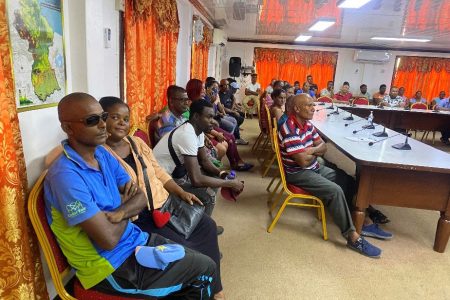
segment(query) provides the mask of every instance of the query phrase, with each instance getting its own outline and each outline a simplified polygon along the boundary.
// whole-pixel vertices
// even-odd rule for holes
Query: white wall
[[[353,61],[353,56],[355,49],[319,47],[315,47],[300,45],[282,45],[259,43],[252,43],[230,42],[226,44],[226,53],[222,58],[222,69],[221,78],[229,78],[228,67],[230,57],[241,57],[242,65],[253,65],[254,47],[278,48],[287,49],[312,50],[321,51],[338,51],[338,57],[335,76],[335,90],[345,81],[349,81],[352,93],[359,92],[359,86],[363,83],[367,84],[369,92],[373,94],[378,91],[379,85],[386,84],[389,91],[389,89],[394,70],[395,60],[395,55],[426,56],[450,57],[450,54],[436,53],[429,53],[398,51],[389,51],[394,55],[389,63],[380,65],[374,64],[367,64],[357,63]],[[303,81],[307,78],[299,78],[298,81]]]
[[[176,81],[176,85],[183,87],[185,87],[190,78],[191,52],[191,34],[192,22],[194,11],[194,7],[186,0],[177,0],[177,5],[180,27],[177,49]]]

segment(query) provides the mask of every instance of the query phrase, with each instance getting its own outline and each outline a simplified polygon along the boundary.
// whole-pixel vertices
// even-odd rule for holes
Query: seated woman
[[[272,92],[271,97],[274,101],[273,105],[270,108],[270,115],[273,117],[271,118],[275,117],[277,121],[280,119],[283,114],[285,110],[286,94],[283,90],[277,89]]]
[[[120,163],[131,177],[134,182],[137,182],[142,190],[148,192],[145,184],[142,166],[126,137],[128,134],[130,127],[129,121],[130,113],[128,105],[123,102],[118,98],[112,97],[106,97],[99,100],[103,110],[109,114],[106,125],[109,136],[106,142],[105,148],[118,159]],[[186,246],[208,256],[215,261],[217,268],[215,292],[216,296],[215,299],[221,299],[223,296],[220,274],[220,255],[218,243],[216,223],[205,213],[194,231],[188,239],[167,225],[161,228],[156,227],[151,214],[148,210],[144,210],[139,214],[138,219],[133,222],[143,230],[152,233],[156,233],[175,242]],[[159,165],[154,157],[151,149],[142,141],[138,138],[131,137],[135,144],[138,152],[147,166],[146,172],[151,186],[151,200],[155,209],[162,207],[169,197],[176,197],[191,204],[194,202],[200,202],[196,196],[183,190]]]
[[[349,104],[351,99],[353,98],[353,96],[351,92],[349,92],[349,90],[350,86],[346,83],[344,83],[341,88],[339,92],[335,94],[335,100],[334,102],[338,103]]]
[[[211,143],[215,146],[221,143],[226,143],[227,145],[226,154],[229,161],[231,169],[239,171],[246,171],[250,170],[253,166],[252,164],[246,163],[243,161],[238,152],[237,146],[235,138],[233,134],[219,127],[219,123],[216,123],[213,128],[210,134],[204,134],[210,139]],[[195,101],[199,99],[205,98],[206,93],[202,81],[196,79],[192,79],[187,82],[186,89],[188,96],[191,101]]]

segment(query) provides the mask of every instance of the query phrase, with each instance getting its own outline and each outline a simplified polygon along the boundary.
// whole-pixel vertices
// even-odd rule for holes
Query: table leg
[[[445,213],[441,212],[441,216],[438,221],[436,233],[434,246],[434,250],[440,253],[443,253],[449,240],[450,234],[450,216],[446,216]]]
[[[363,223],[364,225],[365,213],[365,212],[360,210],[357,208],[355,208],[355,209],[352,213],[353,220],[357,233],[361,234]]]

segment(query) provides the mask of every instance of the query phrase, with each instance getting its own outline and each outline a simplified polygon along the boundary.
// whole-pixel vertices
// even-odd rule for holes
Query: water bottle
[[[368,119],[370,125],[373,125],[374,115],[373,116],[373,111],[371,111],[369,116]]]

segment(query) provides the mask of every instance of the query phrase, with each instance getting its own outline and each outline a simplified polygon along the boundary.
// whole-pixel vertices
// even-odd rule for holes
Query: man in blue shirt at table
[[[432,101],[435,101],[435,109],[437,110],[450,111],[450,98],[445,98],[445,92],[441,91],[438,98],[436,98]],[[445,129],[441,131],[441,135],[442,135],[440,140],[446,145],[450,145],[450,140],[449,142],[450,136],[450,130],[446,129]]]
[[[347,240],[348,247],[364,255],[375,258],[381,256],[381,250],[368,242],[356,232],[348,205],[352,200],[354,191],[350,188],[352,184],[349,177],[342,171],[338,172],[319,163],[317,158],[324,155],[327,149],[326,145],[310,121],[313,117],[315,109],[313,98],[306,94],[299,94],[292,101],[290,115],[279,131],[278,135],[282,160],[286,175],[286,181],[301,188],[322,200],[325,206],[329,209],[334,221],[340,229],[342,234]],[[368,235],[386,239],[390,239],[392,235],[379,229],[375,223],[363,228],[363,232],[368,230]]]
[[[201,254],[180,246],[158,235],[143,232],[129,220],[147,206],[147,200],[142,190],[133,182],[117,160],[100,145],[105,143],[107,135],[105,122],[108,116],[94,97],[84,93],[73,93],[63,97],[58,106],[58,114],[61,126],[69,138],[62,143],[65,152],[52,164],[45,179],[44,186],[47,219],[68,262],[76,271],[76,275],[85,289],[92,289],[112,294],[140,297],[164,297],[169,295],[187,299],[211,298],[210,287],[215,270],[215,264],[211,259]],[[178,253],[170,252],[169,249],[178,249]]]

